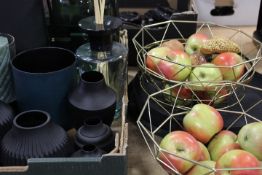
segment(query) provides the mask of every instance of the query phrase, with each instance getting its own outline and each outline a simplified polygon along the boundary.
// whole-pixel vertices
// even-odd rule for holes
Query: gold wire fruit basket
[[[144,75],[144,79],[154,87],[155,91],[151,91],[143,86],[140,86],[148,95],[168,87],[181,82],[186,82],[181,91],[194,91],[192,96],[180,96],[178,100],[185,102],[179,105],[186,106],[191,102],[195,103],[200,101],[211,105],[218,106],[222,108],[226,108],[236,103],[230,104],[221,103],[219,99],[223,99],[231,96],[233,92],[232,91],[228,91],[224,88],[224,84],[227,84],[231,82],[249,83],[254,75],[256,66],[260,61],[262,57],[261,54],[261,49],[262,43],[240,30],[208,22],[184,21],[170,20],[164,22],[143,26],[133,39],[133,43],[137,52],[137,61],[139,69]],[[221,37],[233,42],[238,45],[240,51],[238,54],[244,60],[240,63],[228,66],[221,66],[193,65],[183,64],[161,57],[149,54],[151,49],[161,46],[166,42],[175,39],[182,43],[185,47],[188,37],[195,33],[188,33],[188,28],[196,28],[196,33],[201,33],[206,35],[210,38]],[[239,66],[244,66],[244,73],[239,77],[235,77],[234,80],[212,80],[204,81],[200,80],[193,70],[197,68],[214,68],[228,69],[232,70],[232,74],[236,76],[237,72],[236,71]],[[147,64],[147,59],[148,55],[152,57],[168,64],[176,65],[180,69],[171,76],[173,77],[177,77],[185,70],[190,70],[191,74],[196,77],[195,80],[189,80],[189,74],[184,80],[179,80],[175,78],[171,78],[156,64],[154,65],[155,69],[150,68]],[[203,55],[209,60],[211,60],[219,54],[217,53]],[[160,100],[162,102],[169,103],[173,101],[170,99]],[[172,90],[169,92],[175,96],[179,92]],[[155,29],[161,29],[158,31]],[[225,38],[225,33],[227,37]]]
[[[172,131],[179,130],[184,131],[183,118],[192,108],[185,106],[181,107],[178,96],[172,99],[174,100],[168,105],[159,101],[159,96],[169,98],[170,95],[169,90],[175,88],[180,89],[189,85],[185,82],[180,82],[150,95],[148,97],[144,105],[137,121],[137,124],[148,147],[154,159],[170,174],[183,174],[176,169],[176,168],[169,158],[174,157],[179,160],[191,163],[192,167],[197,165],[205,169],[205,173],[200,175],[208,174],[212,175],[230,171],[239,171],[256,170],[262,172],[262,166],[254,167],[240,167],[234,168],[230,167],[224,168],[217,168],[208,166],[196,160],[191,160],[173,152],[167,150],[160,147],[160,143],[164,136]],[[224,122],[223,130],[228,130],[238,134],[239,130],[248,123],[257,122],[261,122],[262,106],[262,89],[244,83],[236,82],[229,82],[222,85],[232,92],[232,97],[237,104],[226,109],[217,109],[223,118]],[[162,120],[157,123],[155,121],[162,117]],[[160,110],[162,111],[156,114],[156,109]],[[164,155],[161,160],[160,155]],[[243,92],[246,96],[242,97]],[[256,134],[262,134],[261,132]]]

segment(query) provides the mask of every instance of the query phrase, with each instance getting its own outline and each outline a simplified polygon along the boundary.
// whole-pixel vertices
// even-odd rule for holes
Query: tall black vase
[[[70,156],[74,150],[65,130],[63,128],[51,121],[49,114],[46,112],[38,110],[31,110],[20,113],[16,116],[13,121],[13,126],[6,134],[1,142],[0,157],[2,165],[6,166],[13,165],[27,165],[27,159],[31,158],[54,157],[63,157]]]
[[[14,112],[12,108],[7,104],[1,101],[0,102],[0,141],[2,138],[9,129],[11,128],[13,119],[14,117]]]
[[[106,124],[110,126],[112,123],[114,117],[116,105],[116,93],[111,88],[106,85],[103,74],[99,72],[93,71],[85,72],[81,75],[80,82],[76,88],[72,92],[69,96],[70,110],[72,119],[75,121],[75,127],[78,128],[83,125],[85,120],[98,118],[102,120]]]
[[[106,152],[110,152],[114,148],[115,144],[114,134],[109,126],[101,122],[101,120],[97,119],[93,119],[89,120],[86,120],[83,126],[80,127],[77,131],[75,142],[78,147],[83,148],[85,145],[90,144],[94,145],[99,148],[105,151]]]

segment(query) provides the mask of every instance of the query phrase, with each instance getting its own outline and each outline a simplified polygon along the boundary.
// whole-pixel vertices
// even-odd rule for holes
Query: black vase
[[[116,93],[111,88],[106,85],[103,74],[99,72],[93,71],[85,72],[81,75],[80,83],[72,92],[69,96],[70,110],[72,119],[75,121],[75,127],[78,128],[83,125],[85,120],[88,119],[100,118],[104,123],[110,126],[114,118],[115,111],[116,107]]]
[[[71,143],[68,138],[67,134],[63,128],[51,121],[49,114],[46,112],[38,110],[31,110],[29,111],[25,111],[19,114],[14,118],[13,122],[13,126],[6,134],[3,138],[1,145],[1,154],[0,156],[2,165],[6,166],[15,165],[27,165],[27,159],[31,158],[54,157],[64,157],[69,156],[73,153],[73,148]]]
[[[85,145],[90,144],[94,145],[108,153],[109,152],[114,148],[114,135],[110,127],[102,122],[101,120],[97,119],[89,119],[91,120],[86,120],[83,126],[80,127],[77,131],[75,142],[78,147],[81,148]]]
[[[14,118],[14,114],[13,110],[10,106],[5,103],[1,101],[0,102],[0,141],[2,138],[9,129],[11,128],[13,119]]]
[[[99,148],[94,145],[90,144],[86,144],[88,145],[85,145],[80,149],[73,153],[71,157],[101,157],[104,153],[105,155],[105,152]]]

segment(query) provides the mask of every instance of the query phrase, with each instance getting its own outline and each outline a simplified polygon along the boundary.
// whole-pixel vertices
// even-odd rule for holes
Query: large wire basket
[[[258,167],[233,168],[217,169],[205,165],[200,163],[200,162],[188,159],[175,154],[160,147],[160,143],[163,137],[168,133],[175,130],[184,130],[182,121],[184,117],[192,107],[181,106],[178,98],[174,96],[172,103],[167,104],[159,99],[164,98],[170,98],[169,91],[174,88],[180,89],[189,85],[185,82],[180,82],[157,92],[149,95],[144,105],[137,121],[137,124],[141,132],[147,146],[154,159],[167,169],[169,173],[180,174],[176,168],[168,163],[168,155],[166,158],[167,160],[159,159],[159,154],[171,155],[184,160],[203,167],[207,169],[209,174],[214,173],[220,171],[233,171],[240,170],[257,169],[262,171],[262,167]],[[224,120],[225,124],[224,129],[232,131],[236,133],[245,125],[252,122],[261,122],[262,118],[262,89],[257,87],[252,86],[247,84],[236,82],[231,82],[227,83],[224,83],[223,86],[229,89],[232,93],[231,99],[233,97],[236,104],[226,109],[218,109]],[[156,125],[155,120],[157,118],[152,116],[156,109],[161,109],[161,115],[156,116],[159,118],[162,118],[162,121]]]
[[[175,38],[185,45],[187,39],[192,33],[188,33],[187,27],[196,27],[196,32],[203,33],[211,37],[218,36],[223,38],[226,32],[226,38],[236,43],[240,48],[240,54],[243,59],[243,62],[232,66],[224,66],[224,68],[230,68],[234,73],[236,66],[244,65],[245,71],[243,75],[236,80],[236,82],[248,84],[254,75],[256,66],[260,61],[262,57],[261,54],[261,49],[262,43],[240,30],[208,22],[184,21],[170,20],[164,22],[143,26],[133,39],[134,45],[137,51],[137,61],[139,69],[144,75],[143,80],[151,84],[152,88],[149,89],[142,85],[142,88],[148,95],[164,89],[168,87],[181,82],[176,80],[170,79],[161,71],[156,72],[148,68],[146,64],[146,57],[151,49],[162,45],[164,42]],[[179,104],[183,106],[188,106],[189,103],[202,102],[212,105],[220,105],[221,108],[225,108],[236,103],[234,102],[230,104],[226,103],[221,104],[219,99],[231,96],[233,92],[228,90],[226,94],[224,85],[232,82],[227,80],[222,80],[218,82],[213,81],[203,82],[191,82],[187,79],[182,82],[186,82],[181,89],[184,91],[190,91],[194,94],[189,97],[180,96],[178,99],[185,102]],[[205,86],[208,84],[214,88],[210,90],[211,97],[208,95],[201,92],[192,91],[192,90],[193,85],[200,86]],[[164,60],[171,63],[179,65],[183,69],[191,69],[198,67],[205,67],[202,65],[184,65],[168,60]],[[165,103],[169,103],[171,99],[166,99]],[[156,58],[162,60],[164,58]],[[162,29],[159,31],[156,29]],[[164,101],[162,98],[160,101]]]

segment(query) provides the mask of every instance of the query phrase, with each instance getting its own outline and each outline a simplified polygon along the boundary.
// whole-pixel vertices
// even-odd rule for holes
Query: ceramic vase
[[[11,68],[10,63],[12,59],[13,59],[16,52],[15,51],[15,39],[12,35],[1,33],[0,34],[0,80],[0,100],[6,103],[10,103],[15,101],[15,97],[14,86]]]
[[[114,148],[115,143],[114,138],[114,134],[109,126],[103,123],[102,122],[101,120],[97,119],[90,119],[85,121],[84,125],[79,128],[76,135],[75,142],[78,147],[81,148],[85,145],[90,144],[94,145],[108,153],[109,152]]]
[[[105,152],[99,148],[94,145],[90,144],[86,144],[88,145],[85,145],[80,149],[73,153],[71,157],[101,157],[104,153],[105,155]]]
[[[66,132],[63,128],[51,121],[51,119],[48,113],[43,111],[37,110],[28,110],[30,111],[25,111],[19,114],[14,118],[12,127],[6,134],[3,138],[1,144],[1,153],[0,157],[2,165],[6,166],[15,165],[27,165],[27,159],[32,158],[55,157],[63,157],[70,156],[73,151],[73,147],[68,137]]]
[[[76,88],[70,93],[69,98],[70,107],[72,120],[76,121],[75,122],[75,127],[78,128],[83,125],[85,120],[94,119],[99,118],[106,124],[110,126],[113,120],[115,112],[116,104],[116,94],[111,88],[106,85],[103,74],[99,72],[93,71],[88,72],[84,72],[81,76],[80,82]]]
[[[18,105],[19,111],[22,111],[36,109],[43,110],[47,112],[52,116],[53,121],[60,125],[66,129],[71,128],[71,123],[66,106],[68,102],[67,100],[67,96],[69,92],[72,88],[74,84],[75,71],[75,63],[76,59],[74,53],[68,50],[62,48],[54,47],[43,47],[29,50],[19,53],[12,61],[12,68],[14,80],[16,96]]]
[[[13,119],[14,117],[14,112],[12,108],[7,104],[1,101],[0,102],[0,140],[1,140],[5,133],[11,128]]]

